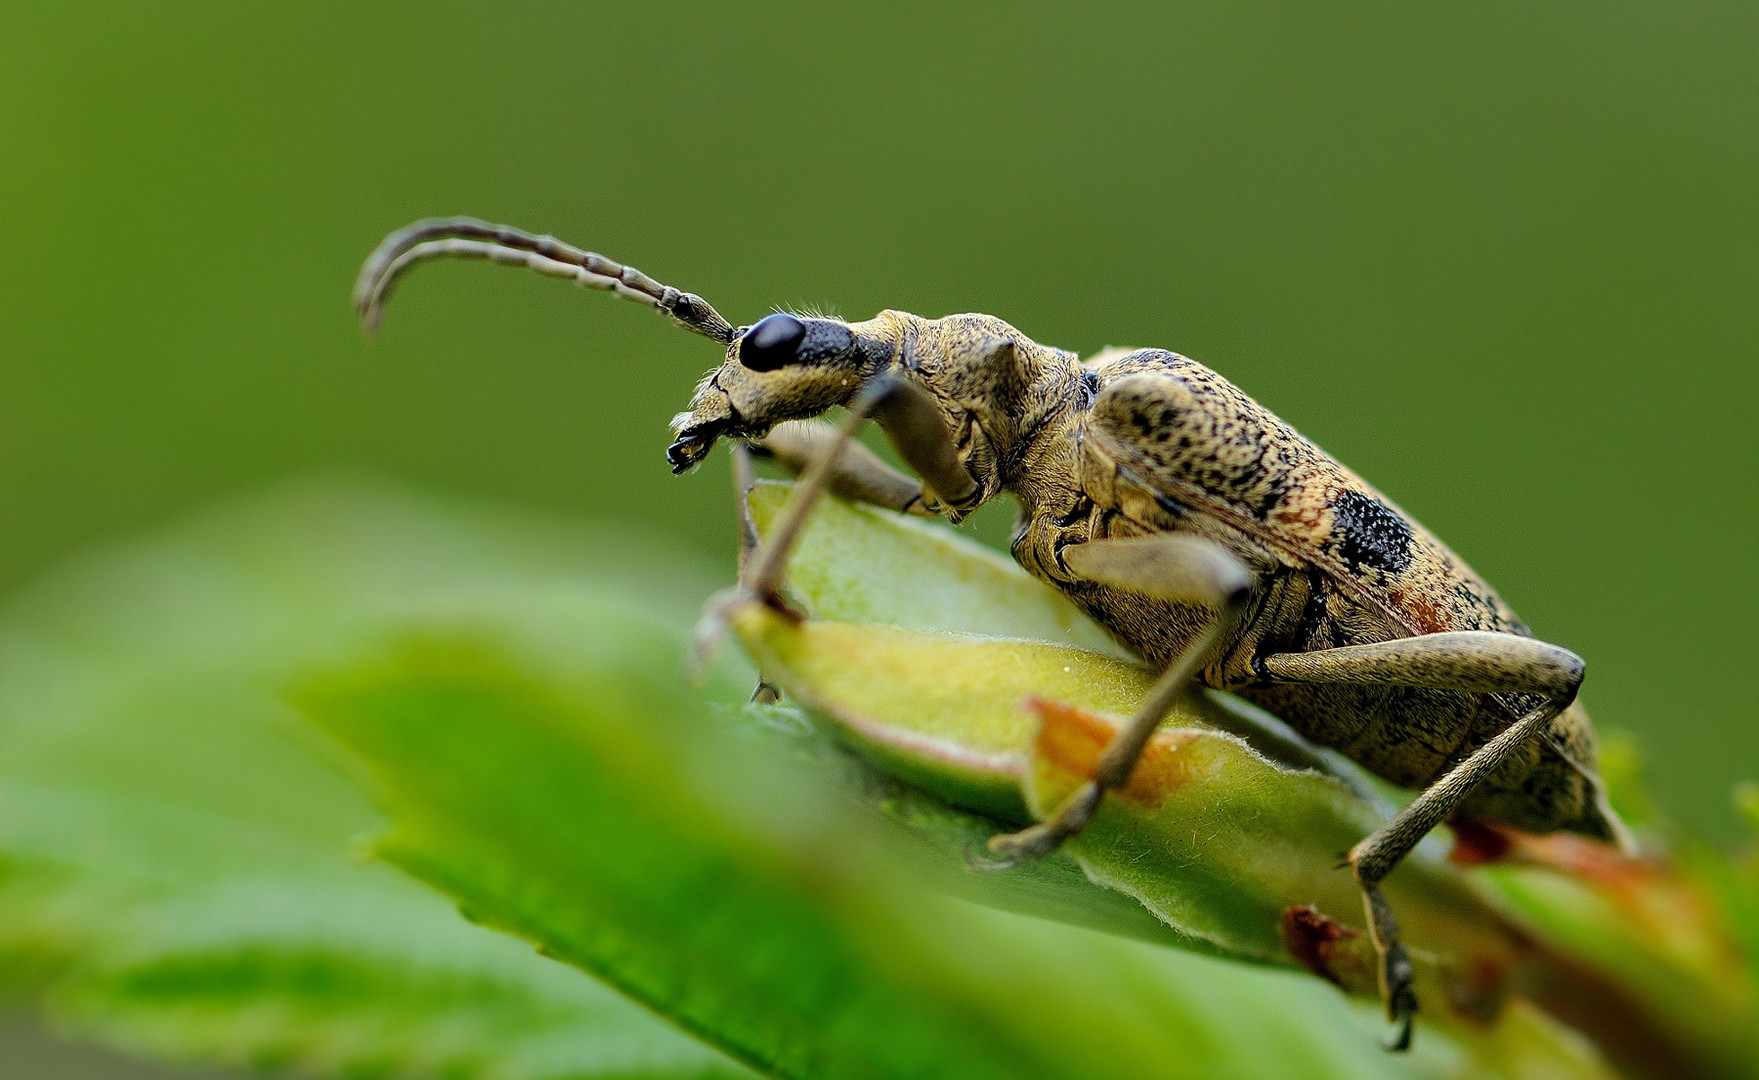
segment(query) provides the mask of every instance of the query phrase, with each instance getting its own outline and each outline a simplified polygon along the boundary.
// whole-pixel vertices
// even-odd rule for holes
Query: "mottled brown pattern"
[[[1078,446],[1075,472],[1080,493],[1096,504],[1121,511],[1083,539],[1169,529],[1197,532],[1227,546],[1261,574],[1260,595],[1232,645],[1204,669],[1204,682],[1253,699],[1314,740],[1336,748],[1396,784],[1425,786],[1540,700],[1528,696],[1471,694],[1399,687],[1257,685],[1254,660],[1269,653],[1306,651],[1451,630],[1488,630],[1527,635],[1526,626],[1465,563],[1378,492],[1214,372],[1173,352],[1142,350],[1095,364],[1100,389],[1089,413],[1070,418],[1066,437]],[[1574,763],[1544,743],[1530,743],[1482,783],[1460,808],[1461,816],[1503,821],[1538,832],[1567,827],[1606,837],[1583,766],[1594,765],[1593,740],[1585,713],[1574,707],[1552,723],[1552,740],[1571,754]],[[1201,630],[1202,618],[1064,583],[1045,559],[1021,559],[1028,569],[1062,587],[1131,648],[1155,663],[1165,663]],[[1346,499],[1374,509],[1399,528],[1380,530],[1379,547],[1399,547],[1375,560],[1351,549],[1337,509]],[[1079,539],[1035,515],[1024,530],[1064,531],[1065,542]],[[1025,547],[1043,548],[1044,540],[1025,535]]]
[[[1111,361],[1097,371],[1102,388],[1087,423],[1075,425],[1077,438],[1094,448],[1082,457],[1083,488],[1137,487],[1183,506],[1183,521],[1150,513],[1140,526],[1201,531],[1252,560],[1275,560],[1263,592],[1280,602],[1258,605],[1230,652],[1205,670],[1205,682],[1241,693],[1283,718],[1314,740],[1334,747],[1396,784],[1423,787],[1539,701],[1537,698],[1391,687],[1254,685],[1253,658],[1270,653],[1312,650],[1450,630],[1491,630],[1527,636],[1526,626],[1467,565],[1395,505],[1214,372],[1178,354],[1146,349]],[[1484,781],[1459,809],[1462,816],[1504,821],[1534,831],[1577,827],[1604,837],[1607,826],[1595,819],[1592,789],[1579,768],[1543,743],[1530,743]],[[1344,498],[1376,508],[1403,527],[1399,557],[1351,560],[1336,508]],[[1178,647],[1163,630],[1106,610],[1101,617],[1136,651],[1156,659]],[[1594,749],[1585,713],[1573,708],[1552,723],[1553,736],[1591,767]],[[1110,466],[1113,478],[1089,485],[1089,476]]]
[[[1173,530],[1205,535],[1237,555],[1260,579],[1248,617],[1201,674],[1206,684],[1240,693],[1396,784],[1425,786],[1541,699],[1402,687],[1263,684],[1256,665],[1260,657],[1454,630],[1529,632],[1502,600],[1461,560],[1389,500],[1218,374],[1188,358],[1163,350],[1109,351],[1084,366],[1073,354],[1037,344],[992,315],[961,315],[932,320],[890,310],[851,327],[856,344],[846,364],[812,364],[757,373],[739,365],[736,343],[675,424],[683,441],[711,432],[753,438],[777,422],[848,403],[860,385],[885,369],[908,371],[934,397],[977,487],[962,505],[933,507],[955,520],[1005,490],[1022,504],[1013,553],[1026,570],[1060,588],[1146,661],[1163,666],[1202,631],[1212,613],[1080,580],[1064,567],[1058,553],[1069,544]],[[1561,828],[1607,837],[1586,772],[1595,764],[1593,737],[1584,712],[1575,706],[1554,720],[1547,739],[1525,745],[1466,800],[1459,813],[1540,832]]]

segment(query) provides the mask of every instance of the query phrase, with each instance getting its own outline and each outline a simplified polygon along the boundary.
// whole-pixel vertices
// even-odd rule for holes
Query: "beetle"
[[[354,300],[368,330],[376,329],[387,295],[405,270],[432,258],[477,258],[523,267],[639,301],[725,348],[724,361],[698,385],[688,410],[675,417],[668,459],[675,473],[697,466],[721,438],[768,453],[803,473],[795,495],[764,546],[742,562],[740,594],[787,610],[779,592],[786,557],[814,500],[828,489],[902,512],[961,519],[1005,491],[1020,503],[1011,552],[1028,572],[1060,590],[1161,675],[1102,756],[1094,776],[1042,823],[990,839],[983,869],[1000,869],[1047,854],[1087,825],[1105,792],[1121,787],[1175,697],[1195,683],[1241,695],[1390,782],[1422,792],[1345,857],[1361,888],[1395,1049],[1408,1047],[1416,1005],[1411,962],[1379,883],[1438,823],[1499,823],[1539,834],[1563,829],[1631,849],[1630,836],[1604,798],[1590,721],[1575,701],[1585,665],[1575,653],[1536,638],[1486,582],[1404,511],[1214,371],[1172,351],[1110,349],[1090,359],[1032,341],[1000,318],[972,313],[929,319],[890,309],[862,322],[779,312],[736,328],[704,300],[593,252],[511,227],[453,217],[423,220],[389,235],[363,265]],[[920,480],[892,469],[850,441],[857,424],[873,418]],[[840,428],[801,424],[838,405],[849,411]]]

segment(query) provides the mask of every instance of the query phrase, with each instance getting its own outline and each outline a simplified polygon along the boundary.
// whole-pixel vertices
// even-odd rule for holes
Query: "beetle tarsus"
[[[1081,832],[1091,820],[1105,790],[1097,781],[1089,781],[1067,798],[1053,817],[1046,821],[1015,832],[992,836],[987,843],[987,860],[974,868],[984,870],[1003,870],[1045,857],[1055,851],[1066,841]]]

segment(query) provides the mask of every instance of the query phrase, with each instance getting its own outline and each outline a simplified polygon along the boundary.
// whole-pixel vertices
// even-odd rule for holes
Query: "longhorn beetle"
[[[700,383],[666,453],[674,473],[695,467],[723,436],[769,453],[804,474],[787,511],[741,572],[742,595],[785,609],[779,590],[785,559],[813,502],[828,489],[903,512],[960,519],[1005,490],[1021,505],[1011,551],[1025,569],[1065,594],[1162,675],[1101,757],[1094,777],[1043,823],[991,839],[985,868],[1000,869],[1047,854],[1086,826],[1105,791],[1121,787],[1174,698],[1195,683],[1240,694],[1391,782],[1423,792],[1346,856],[1362,891],[1395,1049],[1408,1047],[1416,1005],[1411,963],[1379,883],[1441,821],[1504,823],[1533,833],[1566,830],[1630,847],[1629,835],[1604,800],[1588,716],[1574,703],[1585,665],[1573,652],[1537,639],[1480,577],[1404,512],[1215,372],[1165,349],[1109,350],[1089,360],[1030,340],[1002,319],[975,313],[928,319],[890,309],[865,322],[777,313],[735,328],[704,300],[595,253],[513,228],[457,217],[420,221],[388,236],[362,267],[354,300],[370,332],[395,281],[418,262],[449,256],[513,264],[639,301],[725,348],[724,362]],[[892,469],[850,441],[857,425],[872,417],[921,481]],[[837,405],[849,410],[843,425],[787,423],[816,417]]]

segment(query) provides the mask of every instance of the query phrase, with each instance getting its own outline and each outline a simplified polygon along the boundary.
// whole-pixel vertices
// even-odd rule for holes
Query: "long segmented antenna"
[[[546,236],[466,217],[423,219],[388,235],[362,265],[353,300],[368,333],[376,333],[386,299],[397,280],[414,265],[434,258],[451,257],[483,259],[505,265],[522,266],[547,276],[571,279],[585,287],[608,291],[655,308],[682,327],[726,345],[736,337],[735,328],[701,297],[658,282],[636,269]]]

